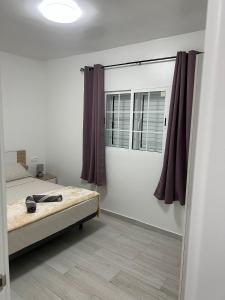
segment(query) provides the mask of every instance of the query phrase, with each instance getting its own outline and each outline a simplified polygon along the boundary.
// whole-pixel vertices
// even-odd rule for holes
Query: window
[[[130,120],[131,98],[131,93],[115,93],[111,94],[107,94],[106,97],[106,146],[125,148],[129,148],[130,132]]]
[[[166,90],[164,89],[155,90],[111,93],[106,93],[106,146],[115,147],[162,153],[163,148],[164,138],[164,133],[166,125],[165,107],[166,97]]]

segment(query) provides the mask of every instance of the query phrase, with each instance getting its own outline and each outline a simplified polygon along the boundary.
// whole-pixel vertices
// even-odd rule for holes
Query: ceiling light
[[[39,9],[42,14],[45,18],[54,22],[63,23],[72,23],[76,21],[81,15],[82,13],[80,7],[72,0],[43,0],[39,6]]]

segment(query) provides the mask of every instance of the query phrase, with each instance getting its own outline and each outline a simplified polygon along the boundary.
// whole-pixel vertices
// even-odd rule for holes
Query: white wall
[[[2,96],[1,85],[0,88],[0,243],[1,247],[0,258],[0,274],[5,274],[6,276],[6,284],[5,288],[1,289],[0,294],[0,300],[3,300],[10,299],[10,286],[9,274],[8,251],[8,242],[7,237],[8,239],[7,224],[7,213],[5,188],[4,167],[4,142],[3,119],[3,113]],[[1,84],[1,79],[0,82]]]
[[[47,103],[48,120],[47,145],[47,168],[58,176],[59,182],[64,184],[81,185],[80,179],[82,156],[82,125],[83,103],[83,74],[79,71],[82,66],[97,63],[110,64],[135,60],[175,55],[178,50],[188,50],[192,49],[203,50],[204,32],[197,32],[188,34],[121,47],[104,51],[49,61],[47,65],[48,90]],[[115,212],[182,235],[184,219],[184,208],[177,204],[167,206],[154,198],[153,193],[157,183],[161,169],[163,156],[159,154],[108,148],[106,154],[108,183],[103,195],[102,207]],[[145,87],[171,85],[173,69],[173,63],[164,63],[145,66],[128,68],[106,71],[106,89],[123,89],[135,87]]]
[[[36,165],[31,163],[31,158],[37,156],[39,162],[45,162],[45,152],[46,138],[45,134],[46,108],[45,72],[44,62],[29,59],[1,52],[0,53],[0,68],[2,80],[3,111],[4,117],[5,145],[5,150],[11,150],[26,149],[28,158],[27,162],[32,172]]]
[[[220,300],[225,299],[225,290],[224,286],[225,270],[225,208],[224,193],[225,171],[225,155],[224,120],[225,111],[224,90],[225,66],[224,54],[225,50],[225,0],[209,0],[206,33],[205,53],[203,69],[203,77],[200,101],[197,133],[196,152],[192,164],[194,169],[190,193],[191,199],[191,211],[186,238],[187,240],[187,253],[184,258],[184,275],[187,275],[183,279],[182,300]]]

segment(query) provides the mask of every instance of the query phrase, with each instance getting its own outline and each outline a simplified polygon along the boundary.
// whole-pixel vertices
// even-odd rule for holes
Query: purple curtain
[[[83,124],[83,162],[81,178],[88,181],[89,183],[93,183],[99,186],[106,185],[105,153],[105,141],[104,118],[105,111],[104,106],[104,68],[100,65],[94,65],[94,68],[90,67],[85,67],[84,76],[84,101]]]
[[[170,204],[175,201],[179,201],[181,205],[185,204],[186,185],[189,147],[189,143],[191,123],[192,109],[193,95],[195,74],[196,56],[198,52],[196,51],[190,51],[189,53],[183,52],[178,52],[177,54],[174,74],[171,98],[168,127],[166,143],[163,166],[161,176],[158,185],[154,194],[159,200],[165,200],[165,204]]]

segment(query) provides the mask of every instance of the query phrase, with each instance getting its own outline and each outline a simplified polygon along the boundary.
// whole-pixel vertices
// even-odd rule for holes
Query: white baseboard
[[[181,240],[183,239],[183,236],[174,232],[166,230],[162,228],[146,223],[143,222],[135,219],[133,219],[127,216],[120,214],[114,212],[106,209],[101,208],[101,212],[117,218],[131,223],[138,226],[151,230],[156,231],[154,232],[159,232],[168,236],[174,237],[175,238]]]

